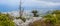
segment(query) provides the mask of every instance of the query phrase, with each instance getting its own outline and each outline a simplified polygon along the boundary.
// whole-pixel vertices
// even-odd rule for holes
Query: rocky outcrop
[[[43,17],[33,17],[28,20],[25,21],[27,22],[23,22],[21,19],[15,19],[14,21],[16,25],[17,26],[28,26],[35,21],[39,20]]]

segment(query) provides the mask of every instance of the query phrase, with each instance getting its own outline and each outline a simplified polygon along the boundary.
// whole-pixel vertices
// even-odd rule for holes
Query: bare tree
[[[19,8],[20,12],[19,10],[20,17],[22,17],[24,10],[23,6],[22,8],[22,2],[23,4],[22,0],[20,0],[20,4]]]
[[[19,18],[23,20],[24,22],[25,20],[26,19],[21,16],[23,16],[24,8],[22,6],[23,3],[22,0],[20,0],[20,4],[19,8],[20,12],[19,10],[20,17]]]

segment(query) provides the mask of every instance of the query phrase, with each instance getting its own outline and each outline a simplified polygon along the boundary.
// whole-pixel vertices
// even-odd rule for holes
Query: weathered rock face
[[[35,21],[39,20],[43,17],[33,17],[28,20],[25,21],[27,22],[24,22],[20,19],[15,19],[14,21],[16,24],[16,26],[28,26]]]
[[[34,18],[30,18],[29,20],[26,20],[25,24],[26,22],[28,26],[35,21],[42,19],[42,17],[32,17]]]
[[[32,23],[29,24],[29,26],[54,26],[51,22],[51,20],[47,20],[46,22],[46,19],[39,19],[41,20],[37,20]]]
[[[42,20],[37,20],[32,23],[29,24],[29,26],[46,26],[46,23],[45,25],[44,20],[40,19]]]
[[[16,25],[17,26],[21,26],[22,23],[25,23],[20,19],[14,19],[14,21]]]

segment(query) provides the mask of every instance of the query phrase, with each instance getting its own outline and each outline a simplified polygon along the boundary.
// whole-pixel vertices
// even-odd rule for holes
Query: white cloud
[[[0,4],[5,4],[9,6],[18,6],[20,1],[21,0],[0,0]]]
[[[60,2],[47,2],[50,1],[60,1],[60,0],[22,0],[23,2],[22,6],[24,7],[27,6],[28,8],[28,6],[32,7],[37,6],[55,6],[60,5]],[[20,2],[20,0],[0,0],[1,2],[0,3],[6,4],[10,6],[19,6]]]
[[[32,7],[33,5],[33,7],[36,6],[55,6],[60,5],[60,3],[50,2],[43,1],[31,0],[26,0],[24,4],[22,5],[24,6],[28,6]]]
[[[39,0],[37,1],[41,1],[52,2],[60,2],[60,0]]]

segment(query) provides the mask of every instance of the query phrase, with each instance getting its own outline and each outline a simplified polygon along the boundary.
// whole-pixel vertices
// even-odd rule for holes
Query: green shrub
[[[0,26],[15,26],[13,20],[9,19],[8,15],[7,17],[6,14],[1,14],[0,17]]]

